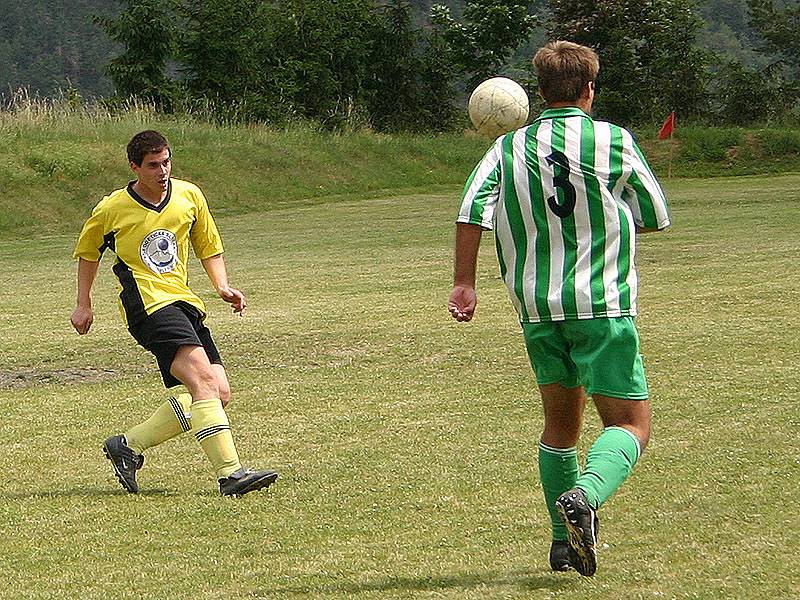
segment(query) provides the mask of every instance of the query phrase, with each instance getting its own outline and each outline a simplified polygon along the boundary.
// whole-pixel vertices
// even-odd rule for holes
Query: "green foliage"
[[[395,0],[377,8],[372,0],[312,2],[300,0],[275,3],[264,0],[177,0],[173,8],[162,8],[143,30],[132,31],[138,20],[137,11],[147,9],[149,0],[131,0],[131,13],[104,24],[113,36],[128,37],[128,51],[113,61],[111,68],[120,95],[154,100],[158,107],[177,107],[180,87],[185,87],[184,110],[213,112],[220,121],[259,121],[279,124],[298,118],[314,119],[330,130],[368,125],[380,130],[445,130],[454,123],[453,69],[441,61],[442,42],[436,31],[429,34],[414,25],[409,3]],[[161,40],[171,28],[170,44],[155,48],[140,62],[134,48],[150,34]],[[185,79],[180,84],[165,74],[169,59],[175,59]],[[170,105],[154,94],[154,90],[169,90]],[[177,18],[165,19],[170,10]]]
[[[714,97],[719,106],[716,112],[724,123],[743,125],[762,122],[772,122],[790,117],[797,106],[800,88],[796,83],[787,81],[786,75],[780,64],[774,64],[759,70],[748,68],[737,62],[730,62],[719,71],[716,78],[717,91]]]
[[[765,153],[774,156],[800,155],[800,131],[783,129],[763,129],[758,131],[756,135],[759,142]]]
[[[153,98],[152,89],[162,86],[167,57],[174,56],[184,73],[189,106],[208,105],[223,120],[253,120],[280,123],[296,117],[315,119],[328,129],[368,125],[382,131],[411,130],[447,130],[456,120],[457,78],[474,82],[496,73],[520,44],[524,43],[535,22],[527,13],[529,3],[494,0],[477,0],[466,5],[463,25],[450,17],[435,19],[430,29],[416,27],[409,2],[397,0],[378,5],[372,0],[312,2],[301,0],[274,3],[263,0],[176,0],[183,27],[174,46],[152,54],[151,60],[137,69],[123,54],[112,66],[121,92],[140,98]],[[135,15],[106,25],[113,35],[129,30],[136,19]],[[157,16],[150,25],[155,36],[164,33],[157,28],[166,23]],[[150,0],[128,0],[145,6]]]
[[[94,12],[110,12],[108,0],[42,0],[35,2],[14,2],[7,0],[0,3],[0,94],[24,88],[34,95],[55,95],[63,88],[71,86],[88,95],[106,94],[110,92],[110,82],[103,75],[102,67],[108,56],[116,50],[116,46],[90,18]]]
[[[700,46],[711,51],[717,58],[713,61],[722,65],[732,62],[741,62],[746,68],[760,69],[777,60],[779,56],[761,51],[758,47],[758,36],[749,26],[750,11],[746,0],[706,0],[698,3],[700,14],[704,21],[703,29],[698,35],[697,41]]]
[[[500,0],[472,0],[465,3],[462,20],[457,21],[451,17],[449,8],[438,4],[431,9],[431,22],[441,33],[449,51],[443,58],[453,62],[454,66],[467,80],[467,84],[470,89],[485,79],[499,74],[515,50],[527,41],[538,22],[537,18],[529,13],[532,3],[528,1]]]
[[[332,128],[372,127],[379,130],[442,130],[459,125],[463,92],[488,75],[506,74],[532,90],[531,54],[544,40],[544,28],[533,21],[532,11],[546,17],[542,2],[511,0],[444,0],[439,7],[427,0],[292,1],[254,0],[167,0],[163,4],[148,0],[42,0],[34,4],[4,2],[0,24],[0,94],[6,102],[21,90],[31,96],[58,97],[65,89],[87,98],[112,92],[110,72],[118,85],[112,106],[120,107],[130,100],[156,104],[161,110],[211,114],[221,122],[256,120],[282,124],[304,115]],[[617,49],[604,48],[604,91],[597,99],[598,115],[629,114],[628,123],[653,121],[674,108],[682,119],[700,117],[742,123],[752,104],[766,104],[759,96],[749,107],[733,81],[740,80],[747,89],[755,76],[732,73],[724,66],[735,61],[773,86],[777,79],[764,76],[762,69],[779,61],[784,93],[797,81],[798,7],[796,0],[697,0],[697,11],[704,19],[701,36],[688,35],[694,29],[683,9],[690,0],[636,2],[615,0],[595,0],[567,9],[604,35],[621,34]],[[710,59],[704,52],[691,49],[683,64],[671,57],[695,46],[718,53],[712,63],[709,110],[696,66]],[[797,109],[786,111],[787,101],[776,99],[762,113],[775,120],[797,121]],[[652,47],[671,47],[665,61],[645,57]],[[667,14],[675,25],[667,35],[652,26]],[[614,73],[612,62],[634,69]],[[773,87],[766,87],[762,98],[773,98]],[[624,19],[637,31],[628,32]]]
[[[124,51],[108,63],[107,71],[114,83],[116,96],[123,101],[133,98],[154,102],[158,107],[170,111],[177,98],[177,85],[166,73],[166,68],[175,51],[176,27],[175,3],[171,0],[121,0],[124,8],[116,18],[97,17],[96,22],[101,25],[111,39],[123,46]]]
[[[706,102],[706,66],[709,56],[695,47],[695,37],[702,21],[694,14],[690,0],[653,0],[647,3],[636,0],[548,0],[552,15],[547,27],[551,39],[565,39],[592,47],[598,52],[601,62],[598,93],[595,103],[596,114],[623,124],[647,122],[674,110],[683,116],[701,114]]]
[[[360,104],[364,81],[371,66],[364,61],[364,57],[369,55],[372,45],[381,42],[369,36],[374,29],[373,4],[371,0],[352,0],[348,2],[308,2],[304,0],[288,0],[280,4],[290,26],[290,34],[284,41],[291,53],[291,60],[296,63],[296,106],[303,116],[318,119],[332,126],[341,125]]]
[[[680,129],[680,138],[681,144],[680,148],[681,156],[691,161],[718,162],[725,161],[730,155],[731,149],[742,145],[743,135],[743,130],[736,128],[685,127]]]
[[[800,4],[795,0],[789,0],[783,4],[782,8],[776,7],[774,0],[746,0],[751,14],[751,24],[761,37],[765,49],[780,55],[796,69],[800,71]]]
[[[369,112],[374,115],[373,123],[377,130],[413,129],[426,122],[414,111],[419,107],[420,93],[418,81],[418,74],[420,70],[420,58],[418,54],[421,33],[413,24],[413,19],[410,3],[401,1],[396,1],[382,7],[375,24],[374,38],[382,43],[373,44],[367,61],[372,65],[364,85],[369,91]]]
[[[456,113],[454,81],[455,70],[449,61],[443,60],[444,44],[441,31],[435,27],[425,31],[415,25],[411,4],[403,0],[393,0],[378,9],[372,39],[379,41],[372,44],[371,52],[366,61],[370,66],[365,84],[368,110],[372,126],[381,131],[422,131],[426,130],[443,131],[451,128],[456,119]]]
[[[190,102],[222,121],[257,120],[280,122],[293,113],[297,86],[296,70],[287,50],[287,40],[293,40],[293,32],[286,19],[274,5],[257,0],[188,0],[180,6],[180,12],[185,22],[185,30],[178,48],[178,56],[183,67]]]

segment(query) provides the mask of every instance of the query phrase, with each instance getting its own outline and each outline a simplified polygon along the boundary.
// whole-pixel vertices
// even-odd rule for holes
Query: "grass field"
[[[229,412],[240,453],[250,465],[276,467],[283,477],[267,492],[232,500],[219,498],[206,461],[189,435],[149,451],[138,497],[122,492],[99,448],[104,438],[147,416],[166,396],[149,355],[134,345],[116,314],[115,283],[106,258],[95,292],[96,322],[89,336],[78,337],[67,322],[74,298],[73,235],[0,241],[0,335],[2,340],[0,458],[0,597],[5,598],[587,598],[789,598],[797,595],[800,486],[797,329],[800,175],[667,182],[675,227],[640,239],[641,315],[639,322],[655,411],[653,440],[631,479],[602,510],[598,575],[591,579],[547,570],[548,525],[535,470],[536,444],[541,423],[537,394],[511,307],[498,276],[491,238],[485,238],[479,266],[479,306],[475,322],[457,325],[446,313],[457,191],[286,208],[219,219],[233,282],[250,294],[245,317],[233,317],[211,294],[198,267],[193,272],[194,287],[211,303],[210,323],[228,365],[235,396]],[[590,411],[581,452],[600,428]]]

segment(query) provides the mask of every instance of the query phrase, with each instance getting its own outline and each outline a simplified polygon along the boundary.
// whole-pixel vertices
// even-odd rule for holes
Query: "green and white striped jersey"
[[[467,180],[457,221],[494,229],[501,273],[521,322],[527,323],[636,315],[638,281],[634,260],[637,227],[663,229],[671,224],[664,194],[641,151],[627,130],[606,122],[595,121],[579,108],[546,109],[533,124],[499,137]]]

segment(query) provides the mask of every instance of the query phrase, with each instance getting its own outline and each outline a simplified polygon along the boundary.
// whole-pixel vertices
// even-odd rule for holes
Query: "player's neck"
[[[152,189],[148,188],[138,179],[133,185],[133,191],[141,197],[145,201],[155,206],[159,205],[164,199],[166,197],[167,191],[160,188]]]
[[[591,108],[592,102],[584,99],[578,99],[580,100],[569,102],[559,102],[547,103],[547,109],[570,108],[578,108],[587,114],[591,114]]]

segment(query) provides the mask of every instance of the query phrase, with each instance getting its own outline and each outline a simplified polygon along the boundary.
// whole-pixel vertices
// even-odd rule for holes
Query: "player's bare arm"
[[[99,262],[90,261],[80,258],[78,265],[78,273],[77,277],[78,283],[77,303],[70,319],[71,323],[78,333],[82,335],[88,333],[93,321],[93,313],[91,297],[91,291],[98,272]]]
[[[473,317],[477,302],[477,297],[475,289],[477,258],[482,231],[480,226],[458,222],[456,231],[454,283],[448,302],[448,309],[452,317],[461,322],[470,321]]]
[[[223,300],[231,305],[235,313],[242,313],[246,306],[245,298],[243,293],[229,285],[227,271],[223,256],[220,254],[201,260],[201,262],[211,282],[218,294]]]

